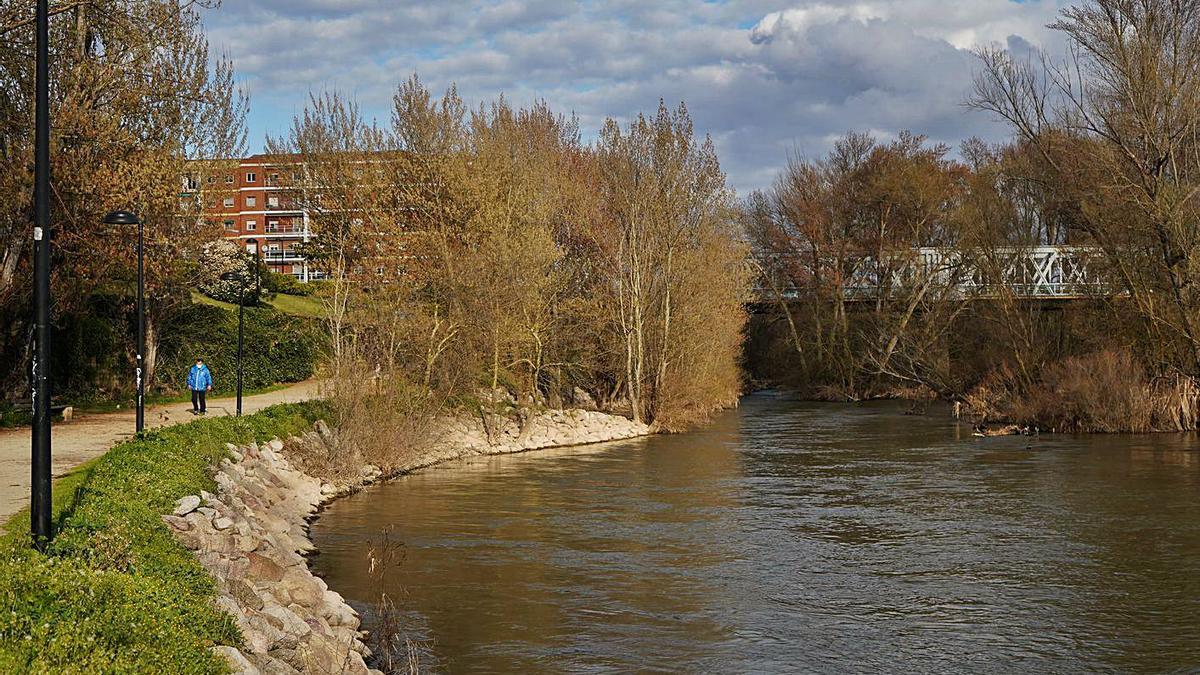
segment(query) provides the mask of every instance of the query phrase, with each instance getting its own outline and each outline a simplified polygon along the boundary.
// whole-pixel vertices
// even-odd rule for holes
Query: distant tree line
[[[271,153],[290,158],[303,170],[285,172],[292,199],[309,212],[314,237],[305,253],[331,276],[325,291],[335,382],[350,399],[363,395],[362,381],[381,383],[381,400],[470,397],[505,389],[529,404],[563,405],[581,392],[666,430],[682,428],[735,401],[741,389],[740,355],[748,285],[747,249],[739,235],[736,205],[710,140],[696,136],[686,107],[660,108],[625,125],[609,120],[593,143],[583,142],[577,120],[553,112],[543,101],[518,109],[502,98],[468,110],[452,85],[439,99],[414,76],[397,87],[391,126],[366,121],[353,103],[334,93],[314,97],[287,134],[269,143]]]
[[[1200,5],[1172,0],[1089,0],[1064,9],[1054,27],[1071,45],[1065,62],[1037,52],[1026,59],[997,48],[981,49],[972,106],[1000,116],[1014,128],[1014,140],[996,147],[971,139],[952,160],[948,149],[907,134],[890,143],[851,133],[825,159],[794,158],[771,190],[750,196],[743,210],[763,289],[760,301],[771,306],[751,331],[751,367],[760,376],[791,381],[818,395],[840,398],[891,395],[905,388],[968,401],[981,416],[1054,428],[1108,431],[1195,428],[1200,367],[1200,57]],[[1066,303],[1029,302],[1010,292],[991,292],[987,298],[965,296],[950,287],[968,271],[998,278],[1028,249],[1045,243],[1091,246],[1097,258],[1088,265],[1104,278],[1109,292],[1093,299]],[[948,247],[957,251],[939,275],[916,275],[882,289],[871,302],[847,302],[845,283],[853,266],[868,258],[886,277],[888,265],[907,265],[921,246]]]

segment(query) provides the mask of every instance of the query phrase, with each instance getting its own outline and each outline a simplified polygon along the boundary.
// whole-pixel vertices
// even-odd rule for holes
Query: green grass
[[[224,302],[207,296],[194,290],[191,293],[192,302],[198,304],[205,304],[223,308],[230,311],[237,311],[237,304]]]
[[[326,314],[324,303],[314,297],[277,294],[268,303],[280,312],[299,316],[317,318],[324,318]]]
[[[32,421],[31,415],[28,411],[18,410],[10,406],[0,405],[0,428],[7,428],[28,427]]]
[[[54,515],[56,538],[43,554],[30,548],[27,511],[12,516],[0,540],[0,595],[6,604],[0,613],[0,672],[105,673],[221,673],[226,666],[207,651],[214,644],[240,645],[241,637],[232,619],[214,607],[215,584],[190,552],[179,544],[161,519],[181,496],[215,489],[210,467],[226,455],[225,442],[241,443],[296,433],[329,414],[326,403],[279,405],[251,416],[211,418],[150,431],[116,446],[106,454],[55,482]]]
[[[325,314],[324,306],[320,300],[311,297],[277,294],[272,298],[266,304],[283,313],[297,316],[313,318],[323,318]],[[195,291],[191,293],[193,303],[206,304],[223,308],[230,311],[237,311],[237,305],[214,299]]]

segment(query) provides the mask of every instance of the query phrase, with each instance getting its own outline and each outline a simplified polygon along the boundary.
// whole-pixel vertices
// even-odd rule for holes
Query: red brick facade
[[[323,277],[299,254],[298,245],[310,239],[309,221],[305,213],[290,202],[284,185],[292,182],[291,173],[300,167],[277,157],[259,154],[240,160],[235,167],[232,163],[221,166],[212,163],[202,178],[185,178],[185,190],[200,188],[199,181],[206,183],[203,192],[208,203],[202,205],[205,216],[223,223],[225,237],[236,242],[250,253],[260,252],[262,260],[272,271],[291,275],[303,282]]]

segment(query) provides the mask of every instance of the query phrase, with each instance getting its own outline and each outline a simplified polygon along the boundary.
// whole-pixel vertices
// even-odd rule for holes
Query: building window
[[[279,220],[268,220],[266,232],[276,232],[280,231]]]
[[[230,197],[225,197],[223,203],[225,208],[234,208],[234,198]]]
[[[246,180],[248,183],[252,183],[256,182],[256,173],[252,172],[246,172]]]
[[[377,275],[382,276],[385,274],[385,267],[381,266],[380,266],[376,268],[376,271]]]
[[[257,229],[257,224],[256,220],[246,220],[246,230],[253,231]]]
[[[234,176],[232,175],[227,175],[225,178],[225,183],[228,184],[233,184],[234,182]]]
[[[268,206],[271,208],[278,208],[280,203],[278,195],[268,195],[267,200]]]
[[[236,230],[235,221],[233,220],[224,220],[224,226],[226,230]]]
[[[183,179],[184,190],[189,191],[193,191],[199,189],[199,183],[195,176],[184,176]]]
[[[253,207],[257,206],[257,196],[246,196],[245,202],[247,207]]]
[[[273,186],[278,184],[279,178],[279,173],[273,173],[268,176],[267,183]]]
[[[210,184],[214,184],[215,182],[215,176],[211,175],[207,177],[207,183]]]

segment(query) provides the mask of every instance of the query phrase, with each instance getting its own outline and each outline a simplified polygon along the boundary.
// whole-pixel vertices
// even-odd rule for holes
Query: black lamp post
[[[136,382],[136,414],[135,431],[140,432],[144,429],[145,418],[144,411],[145,386],[144,382],[145,326],[144,273],[144,225],[140,218],[133,213],[125,211],[114,211],[105,216],[104,223],[111,225],[137,225],[137,327]]]
[[[48,0],[38,0],[36,8],[35,87],[35,171],[33,247],[34,289],[34,349],[31,364],[32,427],[31,442],[31,532],[35,547],[42,548],[51,540],[51,440],[50,323],[51,316],[50,253],[51,228],[50,217],[50,116],[49,103]]]
[[[219,277],[224,281],[239,281],[238,341],[236,362],[237,366],[236,407],[236,414],[239,418],[242,413],[243,371],[242,361],[244,340],[244,295],[246,283],[246,275],[235,272],[226,272]]]

